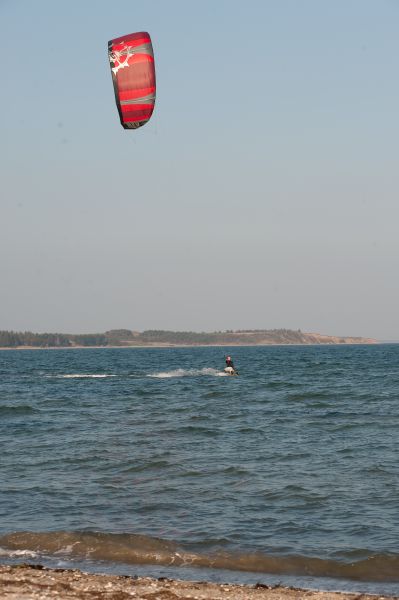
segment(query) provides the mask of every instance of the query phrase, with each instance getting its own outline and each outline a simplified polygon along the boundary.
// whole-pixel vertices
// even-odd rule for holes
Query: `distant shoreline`
[[[279,329],[231,330],[207,332],[156,330],[134,331],[126,329],[115,329],[100,333],[73,334],[67,333],[45,333],[21,332],[0,330],[0,348],[5,349],[66,348],[117,348],[121,347],[140,348],[164,348],[223,347],[246,347],[281,346],[371,344],[381,343],[375,339],[357,336],[335,336],[316,333],[302,332],[301,330]]]
[[[222,344],[161,344],[119,345],[89,346],[85,345],[63,346],[48,346],[44,347],[38,346],[34,346],[0,347],[0,350],[16,350],[20,351],[27,350],[71,350],[94,349],[127,349],[131,348],[138,349],[150,349],[148,348],[159,349],[186,348],[195,348],[218,347],[222,348],[231,347],[243,348],[248,347],[256,347],[260,348],[267,347],[300,347],[315,346],[319,347],[344,346],[366,346],[399,343],[399,342],[387,342],[372,341],[368,342],[350,342],[300,343],[279,343],[257,344],[240,344],[236,343]]]

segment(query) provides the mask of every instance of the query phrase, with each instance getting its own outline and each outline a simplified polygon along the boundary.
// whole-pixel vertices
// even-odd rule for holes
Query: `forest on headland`
[[[0,331],[0,348],[58,348],[93,347],[166,346],[188,346],[219,345],[223,346],[236,345],[310,344],[363,344],[378,343],[374,339],[359,337],[341,337],[324,335],[316,333],[305,333],[300,330],[281,329],[263,330],[232,330],[209,332],[198,332],[151,330],[140,332],[123,329],[115,329],[103,333],[81,334],[43,333]]]

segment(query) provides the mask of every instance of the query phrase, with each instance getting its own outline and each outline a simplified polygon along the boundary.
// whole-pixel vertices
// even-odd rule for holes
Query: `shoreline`
[[[222,600],[298,600],[304,598],[311,600],[388,600],[398,600],[398,596],[364,594],[359,592],[336,592],[285,587],[280,585],[270,586],[263,584],[247,585],[214,583],[203,581],[190,581],[171,579],[164,577],[156,578],[121,575],[91,574],[77,569],[50,568],[35,564],[22,563],[14,565],[0,565],[0,597],[5,600],[41,600],[58,596],[64,600],[127,600],[132,598],[136,600]]]
[[[359,346],[378,346],[386,344],[398,344],[399,342],[389,342],[372,341],[368,342],[356,342],[340,343],[336,342],[332,343],[281,343],[259,344],[240,344],[236,343],[222,344],[153,344],[123,345],[89,346],[85,345],[63,346],[32,346],[0,347],[0,351],[5,350],[70,350],[93,349],[152,349],[191,348],[226,348],[233,347],[238,348],[255,347],[259,348],[270,347],[326,347]]]

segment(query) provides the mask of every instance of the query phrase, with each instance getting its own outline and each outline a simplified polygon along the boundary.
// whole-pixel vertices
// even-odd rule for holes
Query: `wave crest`
[[[19,532],[0,537],[1,552],[6,553],[10,556],[37,555],[63,555],[75,558],[80,557],[127,564],[155,564],[169,566],[189,566],[273,574],[324,577],[362,581],[399,582],[399,554],[387,554],[373,555],[354,561],[353,556],[344,561],[303,556],[275,556],[258,553],[233,553],[225,552],[203,553],[192,552],[172,541],[135,534],[116,534],[89,532],[57,532],[41,533]]]

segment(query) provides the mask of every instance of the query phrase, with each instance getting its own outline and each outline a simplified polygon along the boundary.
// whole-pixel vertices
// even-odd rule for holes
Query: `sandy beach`
[[[67,600],[123,600],[131,598],[137,600],[254,600],[297,600],[304,598],[311,600],[342,600],[346,599],[357,600],[382,600],[386,598],[398,598],[393,596],[382,596],[337,592],[313,591],[277,586],[273,587],[257,584],[253,586],[221,584],[175,580],[163,578],[157,579],[143,577],[117,576],[84,573],[78,570],[51,569],[38,565],[21,564],[12,566],[0,566],[0,597],[4,600],[39,600],[58,597]]]

